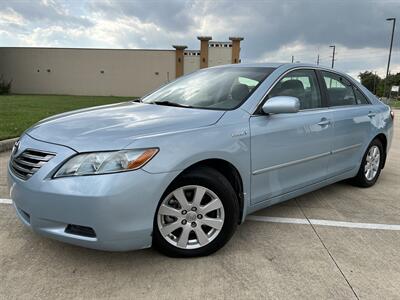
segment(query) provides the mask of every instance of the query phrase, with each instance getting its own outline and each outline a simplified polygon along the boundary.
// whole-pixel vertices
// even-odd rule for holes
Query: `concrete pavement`
[[[246,221],[238,230],[227,246],[212,256],[195,259],[174,259],[163,256],[152,249],[122,253],[109,253],[76,247],[41,237],[24,228],[16,218],[12,206],[7,204],[0,204],[0,298],[41,298],[46,299],[69,298],[97,298],[174,299],[179,298],[194,299],[207,298],[226,299],[230,298],[249,299],[358,299],[398,299],[400,295],[400,231],[330,227],[326,226]],[[397,111],[395,136],[387,164],[377,184],[369,189],[356,188],[346,183],[339,183],[258,212],[257,215],[265,216],[400,225],[400,111]],[[5,184],[5,170],[8,153],[0,153],[0,198],[8,198],[8,190]]]

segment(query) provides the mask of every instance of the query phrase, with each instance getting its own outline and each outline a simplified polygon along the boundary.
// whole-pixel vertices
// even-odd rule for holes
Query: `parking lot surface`
[[[232,299],[292,299],[296,298],[317,299],[398,299],[400,295],[400,226],[386,226],[400,224],[400,111],[397,110],[393,143],[386,165],[377,184],[369,189],[357,188],[343,182],[330,186],[258,212],[258,221],[249,220],[242,224],[230,242],[220,251],[209,257],[190,259],[174,259],[166,257],[151,249],[121,253],[113,253],[91,250],[65,244],[38,236],[27,229],[17,220],[12,205],[4,203],[0,205],[0,298],[39,298],[44,299],[71,298],[190,299]],[[8,199],[8,189],[6,185],[6,167],[9,153],[0,153],[0,198]],[[308,219],[323,220],[322,225],[308,224]],[[376,229],[378,224],[383,224],[382,229]],[[369,228],[357,228],[357,222],[362,226]],[[340,221],[348,223],[336,223],[331,221]],[[279,217],[277,219],[263,217]]]

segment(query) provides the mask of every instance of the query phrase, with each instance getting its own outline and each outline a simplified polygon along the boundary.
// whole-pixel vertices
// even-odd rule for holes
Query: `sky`
[[[293,54],[295,62],[316,63],[318,53],[321,65],[330,66],[332,51],[331,45],[336,45],[336,55],[335,68],[356,77],[360,71],[371,70],[384,77],[386,70],[392,24],[386,18],[399,17],[395,34],[391,67],[391,73],[400,72],[400,1],[371,0],[282,0],[272,1],[250,0],[214,0],[164,0],[120,1],[80,0],[32,0],[28,1],[8,0],[0,0],[0,47],[22,46],[27,47],[82,47],[105,48],[141,48],[172,49],[171,45],[176,44],[186,45],[191,49],[199,49],[199,42],[196,37],[200,35],[212,36],[213,40],[226,41],[229,36],[244,36],[241,53],[242,62],[290,62]]]

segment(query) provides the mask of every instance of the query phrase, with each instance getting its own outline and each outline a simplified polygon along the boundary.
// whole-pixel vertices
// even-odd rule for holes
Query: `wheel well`
[[[242,179],[236,167],[227,161],[220,159],[208,159],[196,163],[185,169],[183,172],[187,172],[196,168],[206,166],[214,169],[221,173],[229,181],[233,188],[237,196],[239,203],[239,218],[238,223],[240,223],[242,219],[243,213],[244,204],[243,185]]]
[[[384,158],[382,168],[383,169],[385,165],[386,159],[387,144],[387,140],[386,136],[382,133],[378,134],[374,139],[378,139],[382,144],[384,151]]]

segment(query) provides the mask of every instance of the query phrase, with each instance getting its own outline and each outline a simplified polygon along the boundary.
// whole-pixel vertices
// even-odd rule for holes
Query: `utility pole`
[[[376,74],[376,70],[374,73],[374,79],[373,92],[375,96],[376,94],[376,79],[377,75]]]
[[[391,39],[389,53],[387,68],[386,76],[385,80],[384,85],[383,97],[385,97],[386,93],[386,88],[389,74],[390,64],[392,50],[394,34],[396,21],[396,18],[388,18],[385,20],[389,21],[393,21],[392,31],[391,35]]]
[[[291,59],[291,63],[294,63],[294,56],[292,54]]]
[[[317,57],[317,61],[316,64],[319,65],[320,60],[320,56],[318,53]]]
[[[331,67],[333,70],[334,66],[335,56],[336,51],[336,47],[335,45],[331,45],[330,48],[333,48],[332,59]]]

